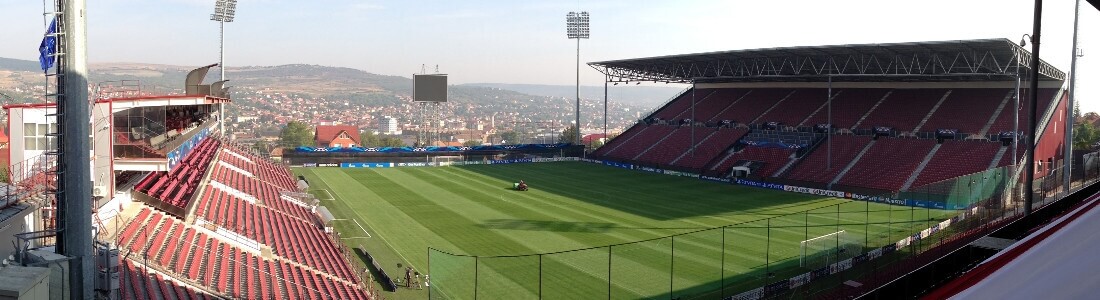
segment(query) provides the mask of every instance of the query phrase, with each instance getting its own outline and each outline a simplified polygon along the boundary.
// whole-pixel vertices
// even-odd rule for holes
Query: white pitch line
[[[353,219],[353,220],[362,230],[366,235],[367,233],[367,237],[370,238],[372,237],[369,233],[358,221]]]

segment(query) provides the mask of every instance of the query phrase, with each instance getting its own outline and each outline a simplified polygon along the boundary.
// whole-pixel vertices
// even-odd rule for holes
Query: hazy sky
[[[565,13],[587,9],[592,15],[592,39],[581,41],[582,62],[726,50],[791,46],[993,38],[1019,39],[1023,33],[1031,33],[1032,0],[827,1],[656,1],[634,0],[566,1],[427,1],[303,0],[239,0],[236,22],[227,24],[226,64],[232,66],[301,63],[351,67],[375,73],[406,76],[419,72],[422,63],[450,74],[451,83],[490,82],[552,84],[575,84],[575,41],[565,39]],[[217,63],[218,25],[209,19],[215,0],[90,0],[88,6],[90,62],[134,62],[188,65]],[[44,27],[41,1],[0,0],[0,57],[34,60]],[[1100,77],[1100,12],[1083,2],[1079,45],[1087,55],[1079,60],[1078,98],[1086,111],[1100,111],[1100,87],[1087,83]],[[1042,58],[1068,73],[1070,64],[1073,0],[1045,1]],[[584,65],[581,81],[584,85],[602,85],[600,74]]]

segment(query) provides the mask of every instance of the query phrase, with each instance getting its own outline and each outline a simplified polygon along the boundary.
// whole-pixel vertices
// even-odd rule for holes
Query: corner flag
[[[52,21],[40,44],[39,49],[40,54],[39,58],[40,66],[44,72],[53,66],[54,64],[56,52],[56,46],[57,20],[56,16]]]

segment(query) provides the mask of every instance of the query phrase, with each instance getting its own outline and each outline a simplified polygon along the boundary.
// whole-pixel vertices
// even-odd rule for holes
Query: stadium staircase
[[[696,149],[705,144],[711,139],[719,135],[719,131],[715,130],[709,134],[704,138],[691,146],[688,150],[685,151],[670,162],[671,165],[679,166],[678,162],[685,157],[696,152],[691,149]],[[696,130],[714,130],[709,128],[700,128]]]
[[[820,113],[824,110],[827,110],[831,101],[836,99],[841,93],[842,95],[843,90],[839,90],[829,97],[830,99],[823,101],[818,105],[817,105],[816,109],[811,112],[799,121],[795,127],[808,126],[812,126],[817,124],[807,124],[816,114]]]
[[[868,143],[863,148],[842,170],[830,181],[828,186],[831,187],[841,180],[862,158],[875,144],[876,140],[873,140]]]
[[[790,91],[787,95],[777,101],[758,115],[759,116],[752,120],[749,124],[760,124],[762,119],[766,116],[774,109],[789,99],[800,90],[796,89]]]
[[[999,167],[999,163],[1004,159],[1005,154],[1007,154],[1010,147],[1006,146],[1001,146],[997,153],[994,156],[994,157],[987,168],[985,169],[993,169]]]
[[[661,138],[650,144],[643,150],[639,152],[630,159],[633,160],[637,160],[651,150],[656,147],[660,146],[665,147],[661,144],[667,139],[675,135],[676,131],[681,128],[677,128],[670,131],[667,134],[663,134]]]
[[[894,92],[894,90],[891,90],[886,93],[872,106],[864,113],[862,115],[858,120],[849,127],[846,128],[853,129],[858,127],[890,97]]]
[[[598,156],[605,156],[612,157],[612,153],[616,152],[620,148],[624,145],[631,144],[634,138],[642,134],[652,126],[660,126],[641,123],[637,123],[625,132],[608,142],[608,144],[599,149],[609,148],[602,153],[598,150],[596,154]]]
[[[937,144],[928,153],[922,160],[918,166],[906,180],[901,189],[902,190],[908,190],[917,179],[919,175],[921,175],[925,168],[931,163],[934,158],[936,154],[943,145],[944,144]]]
[[[1012,99],[1014,99],[1015,91],[1010,89],[1003,98],[990,116],[986,123],[982,126],[981,130],[977,134],[980,136],[986,136],[989,132],[990,129],[996,121],[998,116],[1000,116],[1004,110],[1008,107],[1009,103],[1012,103]]]
[[[944,103],[950,96],[954,90],[948,90],[938,101],[917,125],[917,126],[909,132],[919,132],[922,127],[935,115],[937,111]]]
[[[741,101],[747,97],[749,97],[753,94],[753,90],[749,90],[742,94],[734,100],[732,101],[722,109],[718,111],[711,117],[706,122],[714,122],[723,121],[717,118],[725,113],[731,108],[738,104],[737,103]]]

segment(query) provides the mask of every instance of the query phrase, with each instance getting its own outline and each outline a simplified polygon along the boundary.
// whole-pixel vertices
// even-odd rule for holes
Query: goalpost
[[[844,230],[805,240],[800,243],[800,266],[815,269],[827,266],[833,263],[854,257],[861,252],[861,246],[858,241],[853,240],[848,236]]]

